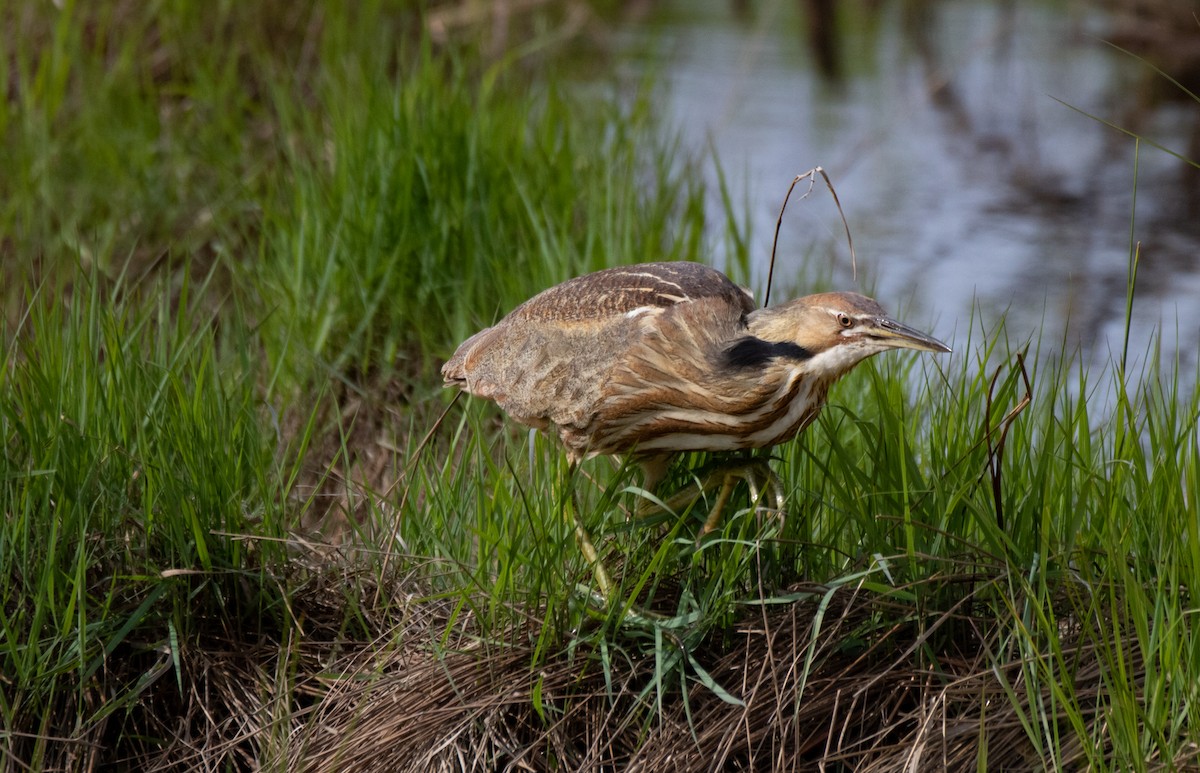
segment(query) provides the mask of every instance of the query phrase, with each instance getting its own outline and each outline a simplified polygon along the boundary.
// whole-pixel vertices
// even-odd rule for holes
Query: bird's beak
[[[904,348],[939,353],[948,353],[952,351],[950,347],[938,340],[894,320],[888,317],[879,317],[874,320],[874,328],[870,333],[871,337],[879,340],[881,344],[896,348]]]

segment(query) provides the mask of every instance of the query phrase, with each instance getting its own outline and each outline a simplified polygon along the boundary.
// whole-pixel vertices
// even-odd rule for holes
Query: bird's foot
[[[744,480],[749,489],[752,504],[758,511],[771,510],[782,513],[784,505],[784,494],[782,484],[777,475],[771,470],[767,459],[759,457],[738,459],[721,463],[697,481],[662,502],[647,500],[640,505],[637,512],[639,518],[650,516],[662,511],[678,513],[708,492],[717,490],[716,499],[697,537],[697,541],[718,528],[724,511],[738,482]]]
[[[750,491],[750,501],[757,511],[765,509],[783,513],[784,495],[781,481],[770,468],[766,458],[752,458],[729,463],[712,471],[702,483],[702,492],[721,486],[716,500],[697,537],[697,544],[705,536],[718,528],[723,512],[738,480],[745,481]]]

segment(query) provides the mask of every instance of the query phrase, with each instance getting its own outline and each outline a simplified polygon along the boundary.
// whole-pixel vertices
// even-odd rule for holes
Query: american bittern
[[[687,451],[728,451],[769,447],[793,438],[816,418],[831,385],[865,358],[894,347],[948,353],[947,345],[891,319],[874,300],[855,293],[822,293],[757,310],[750,295],[717,270],[692,262],[663,262],[608,269],[566,281],[531,298],[496,324],[465,340],[441,370],[447,384],[494,401],[515,420],[543,430],[553,428],[561,438],[572,465],[596,455],[633,453],[646,470],[644,488],[652,491],[664,475],[672,454]],[[712,529],[732,485],[727,474],[721,481],[723,489],[704,529]],[[576,531],[593,565],[596,555],[581,528]]]

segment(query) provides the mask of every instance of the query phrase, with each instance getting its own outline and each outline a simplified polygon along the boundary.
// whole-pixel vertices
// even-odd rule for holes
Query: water
[[[834,285],[865,290],[918,325],[928,322],[936,335],[965,342],[968,324],[992,329],[1004,319],[1011,340],[1040,337],[1043,350],[1080,348],[1089,364],[1118,357],[1124,336],[1131,225],[1142,250],[1129,350],[1139,356],[1158,338],[1164,353],[1193,368],[1200,345],[1200,174],[1160,150],[1141,144],[1135,188],[1135,141],[1078,111],[1133,128],[1186,155],[1192,131],[1200,131],[1200,104],[1155,101],[1151,92],[1163,83],[1144,64],[1096,39],[1114,29],[1111,18],[1042,2],[846,2],[837,40],[842,67],[836,78],[821,75],[810,39],[804,2],[677,1],[656,5],[649,15],[617,31],[625,67],[660,75],[663,119],[696,151],[714,148],[736,195],[749,201],[759,282],[764,278],[778,209],[792,177],[820,164],[833,180],[852,231],[860,272],[853,282],[841,222],[828,195],[818,189],[804,202],[794,196],[784,220],[776,276],[803,292],[805,265],[836,263]]]

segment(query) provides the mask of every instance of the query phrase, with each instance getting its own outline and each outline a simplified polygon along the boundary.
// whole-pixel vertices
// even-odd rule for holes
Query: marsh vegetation
[[[754,235],[736,193],[705,178],[721,159],[687,150],[656,121],[654,83],[569,88],[567,50],[602,60],[606,4],[531,3],[502,26],[408,3],[87,4],[7,4],[0,39],[0,303],[0,759],[5,770],[164,769],[412,770],[747,769],[1180,769],[1200,765],[1200,651],[1194,591],[1200,584],[1200,394],[1194,369],[1125,344],[1103,368],[1087,368],[1052,335],[1011,340],[1002,321],[980,314],[934,330],[956,349],[953,358],[892,357],[866,363],[837,387],[820,419],[798,440],[773,451],[788,496],[786,514],[764,517],[742,496],[714,537],[695,545],[705,503],[666,519],[637,520],[636,470],[597,459],[572,477],[555,442],[512,425],[480,400],[449,405],[436,371],[461,339],[548,285],[609,264],[722,257],[727,273],[751,283]],[[613,604],[597,604],[563,506],[574,495],[617,584]],[[671,471],[680,486],[711,460],[693,455]],[[1138,307],[1136,250],[1131,249],[1125,314]]]

